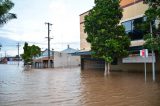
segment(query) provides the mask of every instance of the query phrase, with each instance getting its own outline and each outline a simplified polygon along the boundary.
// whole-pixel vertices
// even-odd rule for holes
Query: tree
[[[0,0],[0,25],[2,25],[8,22],[9,20],[17,18],[16,14],[12,13],[9,13],[9,11],[13,8],[14,4],[14,3],[9,0]]]
[[[112,60],[128,55],[128,49],[130,44],[130,40],[128,36],[126,35],[124,27],[121,25],[119,25],[120,21],[122,17],[122,8],[120,8],[120,1],[118,0],[95,0],[95,6],[90,10],[88,15],[85,16],[85,20],[84,23],[85,27],[84,31],[88,34],[88,36],[86,40],[91,44],[91,50],[93,54],[91,55],[94,57],[101,58],[105,60],[105,76],[107,71],[108,73],[110,69],[110,63],[114,61]]]
[[[145,42],[144,47],[150,50],[157,51],[160,53],[160,0],[146,0],[143,2],[149,5],[149,8],[145,11],[145,15],[147,19],[143,26],[149,26],[150,28],[150,29],[146,35],[144,37]],[[143,27],[146,28],[147,30],[147,27]]]
[[[24,53],[22,55],[22,59],[23,59],[25,64],[31,63],[32,62],[32,58],[36,56],[41,54],[41,49],[37,46],[33,45],[31,46],[30,47],[26,41],[23,48],[24,49]]]
[[[35,57],[41,54],[41,50],[38,46],[34,45],[32,45],[31,48],[31,56],[34,57]]]

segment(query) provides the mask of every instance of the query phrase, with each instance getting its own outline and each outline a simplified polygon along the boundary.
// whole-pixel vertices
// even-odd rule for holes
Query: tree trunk
[[[106,76],[108,71],[107,62],[105,62],[105,70],[104,75]]]
[[[108,68],[107,72],[109,75],[110,71],[110,63],[108,63],[108,67],[106,68]]]

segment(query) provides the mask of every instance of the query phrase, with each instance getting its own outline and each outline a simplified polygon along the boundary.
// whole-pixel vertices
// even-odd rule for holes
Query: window
[[[125,30],[127,33],[131,31],[132,29],[132,21],[127,21],[121,24],[124,25],[125,29]]]
[[[122,24],[125,28],[125,30],[128,35],[131,39],[132,40],[136,40],[143,39],[143,37],[146,31],[141,30],[140,25],[142,23],[145,21],[146,21],[146,17],[141,17],[136,19],[135,19],[124,22]]]

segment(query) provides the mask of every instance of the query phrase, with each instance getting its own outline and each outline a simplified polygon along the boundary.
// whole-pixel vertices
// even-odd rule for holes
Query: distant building
[[[3,57],[5,58],[1,58],[0,63],[3,64],[7,64],[8,59],[6,58],[8,57]]]
[[[41,56],[34,58],[33,61],[34,64],[33,64],[35,68],[55,68],[66,67],[70,67],[79,66],[80,64],[80,56],[74,55],[77,50],[74,49],[69,47],[68,45],[68,48],[62,51],[63,52],[54,51],[50,51],[50,53],[51,55],[49,60],[48,55],[48,49],[46,49],[46,50],[42,52]]]
[[[72,48],[71,49],[69,45],[67,45],[67,49],[66,49],[60,52],[64,53],[73,54],[75,54],[73,53],[80,51]]]
[[[15,57],[8,56],[6,57],[0,58],[0,63],[3,64],[12,64],[10,63],[14,64],[18,64],[18,62],[21,62],[22,64],[22,59],[19,57],[15,56]]]
[[[50,51],[50,57],[48,57],[48,49],[44,49],[46,50],[42,51],[40,56],[36,57],[33,58],[33,63],[34,67],[39,68],[53,68],[54,66],[53,67],[54,55],[54,51]]]
[[[73,67],[80,66],[80,56],[74,55],[71,53],[56,52],[54,52],[54,67]]]

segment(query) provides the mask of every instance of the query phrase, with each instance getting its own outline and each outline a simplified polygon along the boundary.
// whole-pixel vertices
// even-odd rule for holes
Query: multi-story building
[[[148,9],[148,5],[144,4],[143,0],[122,0],[120,4],[120,5],[123,9],[123,17],[121,20],[120,24],[124,25],[125,29],[126,32],[131,39],[132,41],[131,40],[130,50],[134,52],[134,53],[129,55],[128,57],[120,59],[117,59],[117,61],[113,62],[113,65],[111,67],[112,70],[120,70],[129,71],[131,70],[136,71],[143,70],[144,68],[143,61],[144,63],[145,59],[139,55],[139,50],[143,48],[142,47],[144,43],[143,37],[145,33],[145,32],[139,29],[137,29],[136,25],[143,22],[146,19],[144,15],[145,11]],[[88,13],[90,11],[88,11],[81,14],[80,15],[80,49],[84,51],[81,56],[81,60],[82,68],[87,67],[95,68],[95,66],[101,66],[103,67],[104,62],[100,61],[102,60],[91,58],[91,57],[89,53],[90,49],[90,44],[86,41],[87,35],[84,31],[84,18]],[[146,60],[148,64],[147,65],[147,69],[152,70],[151,62],[152,62],[151,54],[149,52],[149,56]],[[158,57],[157,55],[157,58],[154,54],[154,60],[156,63],[156,70],[160,70],[160,63]],[[98,64],[100,65],[97,65]]]

